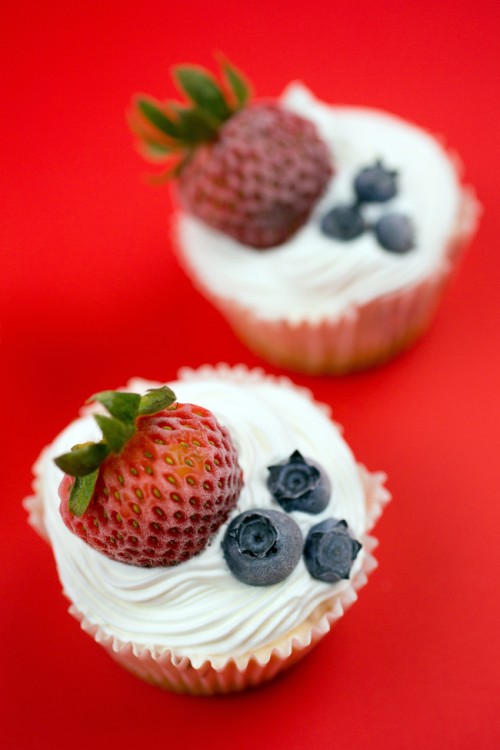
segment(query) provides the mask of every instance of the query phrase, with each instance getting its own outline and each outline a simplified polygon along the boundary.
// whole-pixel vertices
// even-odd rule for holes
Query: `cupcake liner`
[[[44,449],[41,453],[34,465],[32,470],[34,477],[32,487],[34,495],[28,497],[23,500],[23,506],[28,515],[28,523],[39,535],[43,540],[50,544],[50,540],[44,522],[44,511],[41,487],[41,483],[39,479],[40,472],[47,449]]]
[[[210,656],[203,660],[199,657],[191,657],[160,646],[147,646],[121,640],[78,609],[63,589],[70,602],[69,613],[79,621],[81,626],[116,662],[139,678],[162,689],[197,695],[211,695],[240,691],[268,681],[303,658],[330,630],[332,626],[357,599],[357,593],[367,582],[369,574],[378,566],[372,552],[377,545],[376,539],[369,534],[390,498],[384,484],[386,477],[382,472],[371,473],[362,464],[357,465],[364,492],[367,514],[366,533],[358,537],[362,543],[364,551],[359,568],[354,572],[351,579],[343,582],[345,588],[317,606],[297,627],[258,649],[236,656]],[[310,400],[331,418],[329,406],[316,402],[309,390],[295,385],[285,376],[266,375],[260,368],[250,369],[243,365],[230,367],[224,363],[214,367],[205,366],[195,370],[183,368],[178,375],[182,380],[205,379],[212,377],[244,383],[266,380],[294,390]],[[34,494],[23,502],[29,516],[29,522],[45,540],[51,543],[44,524],[44,512],[41,483],[36,474],[41,468],[46,451],[43,451],[35,466]],[[129,387],[140,386],[141,380],[137,378],[129,382]]]
[[[476,227],[480,208],[472,188],[464,188],[461,214],[455,234],[450,241],[443,261],[438,268],[425,279],[395,292],[381,296],[367,303],[349,307],[341,316],[314,321],[291,322],[285,318],[278,320],[266,319],[253,309],[241,305],[237,300],[217,295],[208,288],[184,255],[179,242],[174,237],[174,245],[181,263],[199,291],[219,309],[237,335],[252,351],[273,364],[295,371],[314,375],[327,374],[339,375],[373,366],[388,360],[414,343],[430,326],[448,283]]]

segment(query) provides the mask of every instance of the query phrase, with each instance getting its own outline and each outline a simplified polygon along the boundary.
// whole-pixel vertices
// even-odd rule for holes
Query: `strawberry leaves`
[[[70,512],[79,517],[84,514],[87,509],[93,494],[99,473],[98,468],[92,473],[82,477],[76,477],[70,493],[68,504]]]
[[[139,394],[115,391],[104,391],[95,394],[88,399],[87,403],[97,401],[102,404],[113,417],[124,422],[133,422],[138,413],[139,405],[142,397]]]
[[[215,140],[217,136],[217,126],[213,122],[205,111],[201,109],[183,107],[176,104],[171,105],[177,116],[178,139],[184,146],[194,145]]]
[[[96,470],[110,453],[110,448],[104,442],[96,443],[90,442],[73,446],[71,451],[56,458],[55,463],[60,469],[71,476],[79,477],[87,475]]]
[[[129,125],[137,137],[141,152],[147,158],[153,161],[168,161],[173,168],[164,173],[165,180],[177,176],[196,148],[201,144],[214,142],[217,138],[220,127],[237,111],[245,106],[250,97],[250,87],[243,75],[223,56],[218,55],[221,74],[220,83],[212,74],[197,66],[183,65],[174,67],[172,75],[179,89],[188,101],[183,103],[173,102],[160,102],[149,96],[141,95],[134,98],[131,110],[128,114]]]
[[[57,466],[66,474],[75,477],[69,499],[69,510],[78,517],[85,512],[92,498],[100,467],[110,453],[119,453],[136,431],[136,419],[141,416],[154,414],[171,406],[177,400],[174,393],[167,385],[156,389],[151,389],[144,395],[114,391],[104,391],[93,395],[88,401],[97,401],[105,407],[111,416],[96,413],[94,417],[103,434],[103,439],[99,442],[89,442],[73,446],[70,451],[54,459]]]
[[[112,417],[108,417],[97,413],[94,418],[102,431],[105,442],[109,447],[110,452],[119,453],[135,432],[135,427],[133,422],[125,422],[119,419]]]
[[[175,393],[167,386],[163,386],[157,389],[151,389],[139,399],[138,413],[140,416],[154,414],[167,408],[176,400]]]
[[[227,83],[236,101],[238,109],[242,107],[247,103],[251,95],[251,90],[249,84],[241,72],[236,69],[224,56],[218,54],[219,63]]]
[[[143,117],[159,130],[168,136],[175,139],[179,137],[179,130],[175,123],[171,120],[161,108],[161,105],[157,104],[152,98],[138,97],[136,104]]]
[[[228,105],[221,89],[214,78],[199,68],[188,66],[177,66],[174,70],[174,75],[180,87],[181,91],[185,93],[194,104],[210,117],[220,122],[225,121],[231,114],[231,110]]]

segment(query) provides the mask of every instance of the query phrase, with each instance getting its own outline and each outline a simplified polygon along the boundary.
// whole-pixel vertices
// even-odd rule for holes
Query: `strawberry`
[[[275,102],[249,102],[249,88],[244,78],[231,64],[222,60],[223,86],[207,72],[197,67],[179,66],[173,71],[180,90],[191,100],[191,107],[169,102],[163,103],[146,96],[136,97],[130,116],[130,125],[137,136],[145,156],[155,159],[166,159],[171,165],[165,177],[176,177],[180,200],[186,211],[244,244],[260,249],[268,248],[284,242],[304,224],[325,188],[333,172],[329,152],[312,122],[285,109]]]
[[[65,473],[59,489],[61,516],[67,527],[91,546],[114,560],[145,567],[175,565],[189,559],[204,549],[237,502],[243,483],[242,472],[229,434],[210,411],[200,406],[175,402],[175,394],[165,386],[141,396],[131,393],[106,391],[91,397],[106,407],[110,415],[94,414],[103,434],[102,441],[74,446],[70,452],[56,458],[55,462]]]

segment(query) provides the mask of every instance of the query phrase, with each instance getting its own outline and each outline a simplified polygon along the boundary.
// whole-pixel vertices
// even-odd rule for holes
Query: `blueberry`
[[[222,542],[222,548],[225,559],[233,575],[243,583],[256,586],[272,585],[286,579],[295,568],[301,557],[303,545],[303,538],[299,527],[291,517],[279,511],[264,509],[251,509],[240,514],[229,524]]]
[[[270,473],[267,481],[267,485],[272,495],[286,512],[299,511],[315,514],[322,512],[328,504],[331,493],[331,485],[328,477],[320,465],[310,459],[304,459],[300,452],[295,450],[289,458],[276,465],[268,467]]]
[[[348,579],[353,562],[362,546],[359,542],[351,537],[346,521],[329,518],[311,527],[306,538],[304,549],[304,560],[307,568],[312,577],[328,583],[334,583],[343,579]]]
[[[407,217],[403,215],[395,213],[390,213],[381,217],[375,225],[374,229],[377,240],[384,249],[397,254],[403,254],[411,250],[414,246],[414,231],[413,226]]]
[[[397,172],[388,170],[383,167],[381,161],[377,161],[374,166],[366,167],[359,172],[355,178],[354,182],[354,186],[358,202],[385,202],[395,197],[398,191],[397,180]]]
[[[361,235],[365,230],[365,222],[359,210],[355,206],[339,205],[330,210],[322,219],[321,226],[323,233],[330,237],[344,241],[349,241],[354,239]]]

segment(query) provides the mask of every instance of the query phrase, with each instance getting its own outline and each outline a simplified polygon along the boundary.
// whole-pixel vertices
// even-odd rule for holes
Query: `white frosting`
[[[224,659],[258,649],[300,625],[320,603],[339,600],[350,586],[350,581],[342,581],[333,585],[314,580],[308,572],[302,559],[287,580],[273,586],[255,587],[241,583],[232,576],[221,554],[221,542],[226,526],[221,528],[208,548],[192,559],[175,567],[146,569],[112,561],[73,535],[64,525],[59,513],[58,488],[62,475],[52,459],[75,444],[100,437],[98,429],[88,409],[81,418],[70,424],[44,452],[37,465],[37,490],[44,507],[44,525],[52,545],[64,591],[88,622],[99,627],[103,634],[160,653],[168,648],[176,657],[189,656],[196,667],[207,658]],[[307,393],[283,382],[248,372],[244,378],[236,370],[220,375],[212,370],[200,377],[197,373],[171,385],[180,401],[202,404],[214,412],[220,422],[228,427],[239,453],[245,484],[233,516],[249,508],[264,507],[279,509],[266,487],[267,466],[283,459],[296,449],[319,462],[329,474],[333,487],[333,495],[326,510],[315,516],[299,512],[292,513],[305,536],[311,526],[330,516],[346,520],[354,536],[360,539],[372,525],[360,469],[337,427]],[[142,391],[157,384],[137,380],[129,383],[129,389]],[[361,549],[350,576],[360,570],[367,551]]]
[[[307,224],[285,243],[273,249],[260,251],[242,245],[183,212],[178,217],[179,250],[199,284],[218,297],[236,301],[264,319],[310,320],[337,317],[354,305],[361,305],[375,298],[419,282],[446,265],[446,252],[450,241],[458,229],[463,197],[455,165],[439,142],[424,131],[394,116],[372,109],[327,105],[317,100],[301,84],[292,84],[281,98],[286,107],[314,121],[331,150],[335,171],[327,190]],[[366,218],[372,220],[391,210],[407,214],[415,227],[416,245],[411,252],[400,256],[388,252],[379,246],[372,232],[367,232],[352,242],[343,242],[324,236],[319,227],[321,218],[336,204],[353,202],[353,179],[359,170],[381,158],[386,167],[399,172],[399,193],[390,203],[366,206]]]

